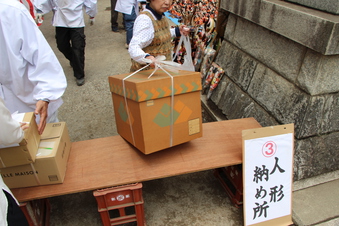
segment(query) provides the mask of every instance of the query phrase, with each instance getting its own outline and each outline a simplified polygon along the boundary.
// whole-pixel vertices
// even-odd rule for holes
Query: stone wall
[[[309,7],[334,14],[339,14],[339,0],[286,0],[292,2]]]
[[[299,180],[339,169],[339,153],[338,149],[339,133],[339,48],[338,35],[332,35],[339,33],[339,20],[336,16],[291,3],[278,0],[220,0],[220,18],[224,20],[217,23],[225,24],[222,46],[215,61],[225,70],[225,75],[210,99],[222,112],[229,119],[253,117],[263,126],[293,123],[295,124],[295,146],[294,179]]]

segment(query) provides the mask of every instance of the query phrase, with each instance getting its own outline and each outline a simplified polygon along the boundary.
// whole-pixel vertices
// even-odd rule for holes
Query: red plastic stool
[[[29,226],[47,226],[49,225],[50,215],[50,204],[48,199],[38,199],[40,200],[35,200],[22,203],[19,204],[19,205],[25,216],[28,222]]]
[[[115,187],[104,189],[97,190],[93,192],[93,196],[94,195],[98,204],[98,212],[99,212],[104,226],[109,226],[118,225],[131,222],[137,222],[137,226],[141,226],[145,225],[144,210],[144,202],[142,196],[142,183],[133,184]]]
[[[238,165],[230,166],[222,168],[215,169],[214,172],[215,177],[217,178],[223,187],[230,198],[231,202],[237,207],[239,208],[243,203],[243,191],[242,170],[242,165],[240,164]]]

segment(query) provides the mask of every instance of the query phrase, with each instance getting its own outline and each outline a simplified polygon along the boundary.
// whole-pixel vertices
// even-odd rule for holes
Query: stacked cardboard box
[[[15,119],[21,122],[29,124],[29,128],[25,131],[23,140],[19,143],[14,145],[8,146],[7,147],[3,146],[0,147],[0,168],[10,167],[20,165],[28,164],[34,162],[35,160],[40,140],[40,136],[38,132],[37,125],[35,120],[35,116],[33,112],[28,112],[30,113],[25,113],[15,114]]]
[[[109,81],[113,102],[116,123],[118,133],[126,140],[138,149],[145,154],[149,154],[161,150],[198,138],[202,136],[202,128],[201,105],[200,97],[201,83],[200,73],[196,72],[186,71],[170,72],[171,76],[159,69],[149,78],[153,70],[148,70],[139,72],[128,78],[129,74],[110,76]]]
[[[1,174],[6,185],[10,188],[15,188],[42,185],[62,183],[65,176],[68,158],[70,152],[71,144],[67,128],[65,122],[60,122],[56,123],[49,123],[47,124],[43,133],[40,138],[36,151],[35,160],[26,164],[3,168],[1,170]],[[16,158],[17,156],[13,154],[11,158]]]

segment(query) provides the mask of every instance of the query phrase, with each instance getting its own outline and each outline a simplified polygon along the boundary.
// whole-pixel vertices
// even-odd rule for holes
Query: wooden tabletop
[[[191,141],[171,148],[147,155],[142,153],[130,145],[123,139],[119,136],[108,137],[76,142],[72,143],[72,145],[67,167],[64,183],[60,184],[12,189],[13,194],[20,202],[93,190],[132,183],[145,181],[206,170],[238,164],[242,163],[242,130],[262,127],[254,118],[246,118],[208,123],[203,123],[203,137]]]

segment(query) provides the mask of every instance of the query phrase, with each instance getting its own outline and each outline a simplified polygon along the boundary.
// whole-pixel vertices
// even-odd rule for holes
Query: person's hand
[[[150,55],[144,58],[151,60],[153,62],[149,64],[152,66],[153,68],[155,65],[154,64],[155,60],[156,60],[154,56]]]
[[[94,25],[95,19],[94,17],[90,17],[89,20],[90,25]]]
[[[187,36],[187,34],[188,36],[190,32],[190,28],[185,25],[180,25],[179,28],[181,35]]]
[[[40,115],[40,121],[38,127],[38,131],[40,135],[42,134],[45,128],[46,124],[46,122],[48,114],[48,106],[49,102],[41,100],[39,100],[36,104],[36,108],[34,112],[36,116],[37,115]]]
[[[36,16],[36,22],[39,27],[43,22],[44,18],[44,17],[42,13],[37,13]]]
[[[27,123],[21,122],[20,121],[20,126],[22,130],[25,130],[29,128],[29,125]]]

